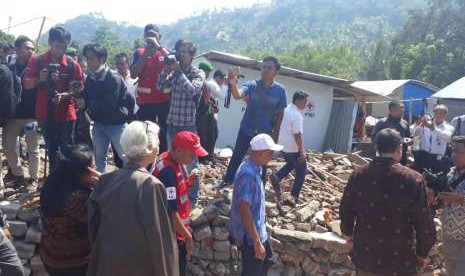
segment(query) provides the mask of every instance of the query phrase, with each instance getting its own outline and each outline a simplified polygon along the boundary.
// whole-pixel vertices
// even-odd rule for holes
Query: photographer
[[[254,136],[261,133],[269,134],[277,142],[284,111],[287,105],[286,93],[284,86],[275,80],[281,66],[278,60],[274,57],[266,57],[262,63],[261,79],[246,82],[240,89],[237,83],[238,73],[231,69],[229,71],[229,82],[231,89],[232,96],[237,100],[245,100],[247,107],[244,115],[242,119],[235,145],[233,155],[230,162],[223,183],[219,186],[224,186],[232,184],[234,177],[239,166],[249,147],[249,143]],[[263,179],[266,180],[266,170],[263,170]]]
[[[25,74],[27,64],[34,54],[34,42],[29,38],[25,36],[20,36],[15,40],[16,58],[8,66],[16,79],[19,86],[17,89],[21,89],[21,98],[16,107],[14,117],[7,120],[3,133],[3,146],[8,162],[9,169],[4,181],[7,183],[21,184],[24,179],[24,174],[19,156],[17,147],[18,138],[25,128],[25,136],[27,144],[29,178],[28,183],[31,188],[37,187],[39,176],[39,136],[35,128],[36,124],[35,119],[36,90],[24,90],[21,85],[21,81]]]
[[[121,76],[116,73],[110,71],[106,63],[108,54],[106,48],[96,43],[86,44],[83,50],[83,55],[87,58],[88,67],[91,73],[86,80],[83,93],[84,99],[79,101],[79,106],[85,105],[89,110],[91,118],[94,122],[92,132],[97,170],[104,174],[106,170],[106,164],[108,149],[110,142],[114,145],[117,153],[124,162],[126,159],[123,153],[120,142],[121,135],[126,127],[128,119],[133,113],[135,102],[134,98],[129,94]]]
[[[438,105],[433,109],[434,115],[433,120],[427,115],[422,118],[421,126],[416,128],[412,135],[414,139],[419,141],[418,150],[415,155],[415,160],[412,168],[421,173],[424,169],[428,169],[435,173],[442,172],[447,173],[451,165],[450,160],[446,155],[448,145],[451,141],[451,138],[454,131],[454,127],[447,123],[445,119],[447,115],[448,109],[445,105]]]
[[[72,143],[72,135],[73,125],[76,119],[76,106],[71,89],[71,82],[78,82],[82,88],[83,76],[82,71],[78,63],[71,58],[66,56],[66,50],[71,40],[71,34],[65,28],[57,26],[50,29],[48,42],[50,46],[49,51],[30,60],[27,67],[23,83],[26,90],[37,88],[36,115],[39,124],[43,125],[44,134],[49,156],[51,172],[55,167],[57,152],[67,145]]]
[[[160,126],[160,151],[163,152],[167,150],[166,135],[166,121],[170,106],[170,93],[164,93],[156,86],[158,77],[164,66],[163,60],[168,51],[160,46],[161,35],[158,27],[152,24],[145,25],[144,33],[145,47],[137,49],[133,56],[132,64],[130,68],[131,74],[131,78],[135,79],[138,78],[137,89],[137,103],[140,109],[136,112],[139,120],[149,120],[156,123]]]
[[[446,265],[447,275],[452,276],[465,275],[465,216],[463,215],[465,212],[465,136],[455,136],[453,140],[452,160],[455,166],[450,171],[448,178],[448,185],[451,191],[449,192],[443,192],[438,196],[444,204],[443,213],[441,220],[443,227],[444,242],[442,247]]]
[[[205,75],[203,71],[193,66],[192,61],[196,53],[196,48],[193,43],[182,40],[178,40],[175,46],[176,54],[165,57],[165,65],[163,71],[160,73],[157,84],[158,88],[171,93],[171,100],[170,107],[167,119],[167,139],[170,150],[176,133],[183,131],[188,131],[197,133],[196,120],[196,114],[198,105],[201,95],[201,90],[204,84],[205,79]],[[195,205],[200,184],[197,180],[190,192],[190,199],[193,205]],[[188,169],[189,173],[193,169],[198,167],[198,161],[196,157],[194,161]]]

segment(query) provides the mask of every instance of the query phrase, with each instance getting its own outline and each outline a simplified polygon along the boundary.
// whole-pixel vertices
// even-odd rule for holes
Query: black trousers
[[[82,266],[78,267],[60,268],[54,268],[44,264],[45,267],[47,271],[50,276],[85,276],[87,271],[87,265]]]
[[[57,157],[61,149],[73,143],[73,137],[74,121],[66,122],[58,122],[52,121],[44,124],[44,137],[46,144],[48,152],[50,168],[50,172],[54,171],[56,166],[57,161]]]
[[[249,245],[245,242],[243,246],[241,246],[242,265],[242,269],[241,276],[266,276],[268,272],[269,267],[271,266],[272,260],[272,250],[271,245],[268,240],[262,245],[265,247],[266,255],[264,260],[257,259],[255,256],[254,246]]]
[[[208,114],[204,114],[197,116],[196,122],[197,124],[197,130],[201,143],[202,147],[210,154],[205,157],[199,157],[199,161],[212,160],[214,154],[214,150],[215,146],[218,136],[218,123],[213,113]]]
[[[186,245],[184,241],[177,240],[178,247],[179,253],[179,257],[178,255],[179,261],[179,266],[180,276],[184,276],[187,275],[187,264],[188,260],[187,259],[187,254]]]
[[[0,275],[11,276],[24,276],[25,274],[20,260],[16,250],[8,238],[2,233],[0,233]]]
[[[160,153],[164,152],[168,149],[167,145],[167,141],[166,136],[167,138],[166,130],[167,132],[167,126],[166,122],[170,107],[170,100],[161,103],[147,104],[142,104],[139,109],[137,113],[137,119],[143,121],[147,120],[158,124],[160,128],[159,136],[160,144]]]

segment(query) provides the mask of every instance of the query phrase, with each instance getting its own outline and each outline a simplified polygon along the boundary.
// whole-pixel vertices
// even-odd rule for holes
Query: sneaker
[[[226,187],[227,186],[232,185],[232,183],[228,183],[223,180],[224,181],[216,181],[214,185],[214,189],[215,188],[221,189]]]
[[[3,180],[4,184],[4,186],[8,188],[17,186],[23,184],[24,180],[24,176],[17,176],[12,173],[9,169],[6,175]]]
[[[27,182],[26,187],[27,191],[31,193],[33,193],[37,191],[38,191],[39,185],[39,183],[37,179],[29,179]]]

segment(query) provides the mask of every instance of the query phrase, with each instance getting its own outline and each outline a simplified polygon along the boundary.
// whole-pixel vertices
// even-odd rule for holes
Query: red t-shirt
[[[60,74],[56,86],[56,90],[60,93],[66,92],[70,90],[70,81],[80,81],[82,86],[83,80],[83,74],[80,65],[75,61],[63,54],[63,56],[59,62],[60,66]],[[32,57],[27,66],[24,79],[38,79],[42,69],[47,69],[49,64],[52,63],[52,59],[50,50],[42,55]],[[58,122],[67,122],[76,120],[76,105],[74,99],[70,99],[66,100],[62,100],[56,108],[55,111],[55,120]],[[48,83],[39,83],[37,89],[36,112],[37,121],[44,121],[47,119],[48,105]],[[69,75],[68,62],[72,62],[71,71]],[[42,59],[42,62],[38,62],[38,59]]]
[[[170,99],[170,94],[164,93],[157,88],[157,83],[158,77],[164,66],[164,56],[160,51],[156,51],[154,54],[146,59],[143,66],[142,71],[138,78],[137,89],[137,101],[138,105],[157,103],[165,102]],[[145,49],[140,47],[135,53],[133,57],[133,65],[141,58],[144,53]]]

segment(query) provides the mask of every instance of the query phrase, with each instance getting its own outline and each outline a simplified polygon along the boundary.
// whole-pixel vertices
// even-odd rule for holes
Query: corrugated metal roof
[[[355,87],[351,85],[353,82],[345,79],[328,76],[304,71],[283,66],[280,71],[279,75],[285,76],[331,85],[342,90],[353,94],[357,94],[368,98],[365,100],[385,100],[390,98],[384,95],[377,94],[359,87]],[[210,51],[199,56],[210,60],[229,64],[261,71],[262,62],[251,58],[239,55],[215,51]]]
[[[440,89],[433,85],[428,84],[417,80],[406,79],[404,80],[393,80],[371,81],[358,81],[353,83],[352,86],[373,92],[380,95],[388,96],[395,92],[395,90],[402,86],[406,85],[408,83],[413,83],[420,86],[424,87],[434,92],[438,91]]]
[[[465,77],[463,77],[450,84],[433,95],[432,96],[432,97],[437,98],[458,99],[465,99]]]

